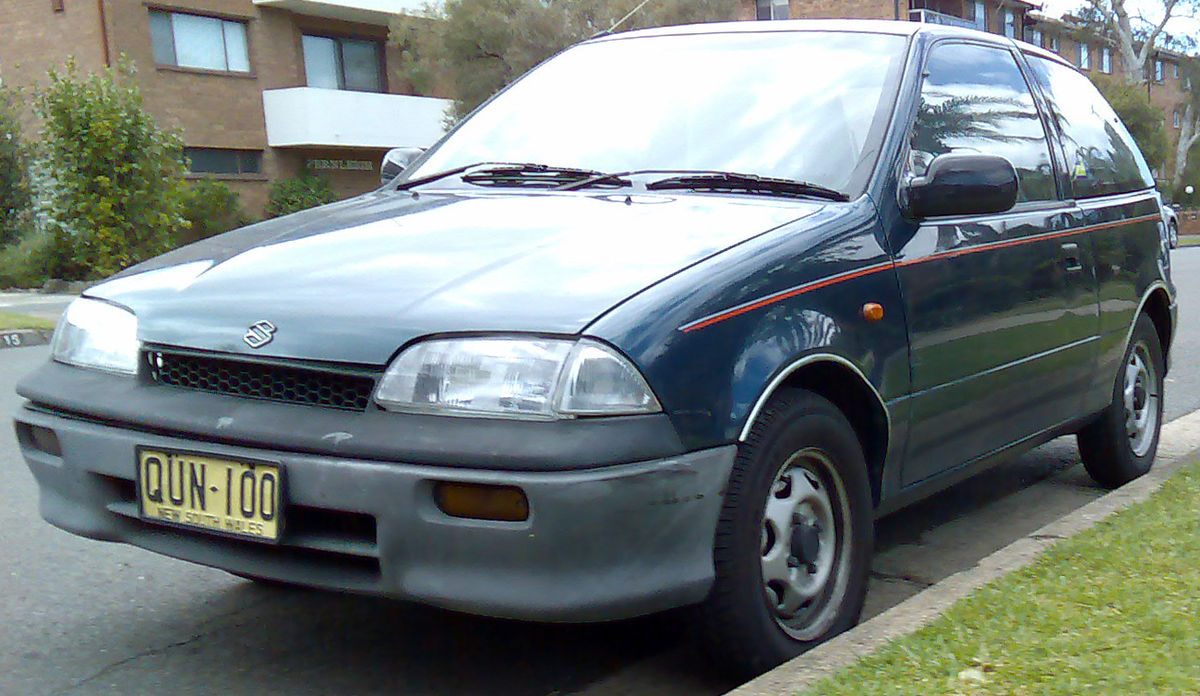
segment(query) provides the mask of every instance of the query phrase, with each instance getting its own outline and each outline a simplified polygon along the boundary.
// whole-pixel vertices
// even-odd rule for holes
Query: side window
[[[1031,94],[1013,56],[1007,50],[972,44],[944,44],[935,47],[927,63],[920,101],[910,140],[910,171],[917,176],[923,175],[935,156],[951,151],[1002,155],[1013,164],[1018,174],[1018,201],[1055,200],[1056,190],[1046,135]]]
[[[1091,82],[1083,75],[1056,62],[1035,56],[1028,56],[1035,80],[1047,91],[1052,105],[1052,113],[1062,133],[1067,165],[1075,196],[1081,198],[1140,190],[1153,186],[1152,175],[1134,141],[1115,113]]]

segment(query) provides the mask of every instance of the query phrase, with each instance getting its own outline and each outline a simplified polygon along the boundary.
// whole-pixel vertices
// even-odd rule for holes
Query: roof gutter
[[[111,67],[111,57],[109,45],[109,38],[105,12],[105,7],[104,0],[97,0],[97,6],[100,34],[103,61],[106,68]]]

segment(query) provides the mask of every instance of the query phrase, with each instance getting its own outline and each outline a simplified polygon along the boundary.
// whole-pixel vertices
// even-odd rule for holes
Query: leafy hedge
[[[337,198],[326,179],[309,173],[305,173],[295,178],[275,181],[271,184],[268,195],[268,202],[265,212],[268,218],[278,217],[334,202]]]

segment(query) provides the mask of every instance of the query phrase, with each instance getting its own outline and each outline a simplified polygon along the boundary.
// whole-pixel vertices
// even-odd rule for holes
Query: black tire
[[[1153,322],[1144,314],[1139,316],[1116,377],[1112,403],[1090,424],[1078,432],[1077,439],[1082,459],[1087,471],[1096,482],[1107,488],[1116,488],[1148,472],[1154,461],[1162,422],[1164,359],[1158,335]],[[1143,414],[1147,420],[1140,428],[1138,414]],[[1140,381],[1134,373],[1144,368]],[[1126,397],[1127,386],[1132,392],[1131,400]]]
[[[801,389],[780,390],[764,407],[739,452],[732,471],[716,533],[714,552],[716,580],[708,598],[698,609],[702,647],[722,667],[740,677],[754,676],[854,626],[861,613],[869,577],[874,529],[872,504],[866,463],[859,440],[845,416],[828,400]],[[782,615],[802,594],[794,586],[811,581],[815,595],[790,617]],[[790,531],[781,536],[767,515],[769,499],[773,518],[788,510]],[[764,580],[768,572],[778,575],[781,570],[794,580]],[[827,516],[818,509],[820,494],[829,500]],[[791,502],[803,495],[817,496],[812,504]],[[786,569],[778,563],[778,552],[786,553]],[[822,528],[821,520],[833,520]]]

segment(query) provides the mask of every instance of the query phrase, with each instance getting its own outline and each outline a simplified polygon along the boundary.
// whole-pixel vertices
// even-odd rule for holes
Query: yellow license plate
[[[278,541],[282,525],[282,470],[278,465],[264,462],[234,461],[203,454],[157,449],[137,448],[137,476],[140,513],[144,519],[261,540]]]

